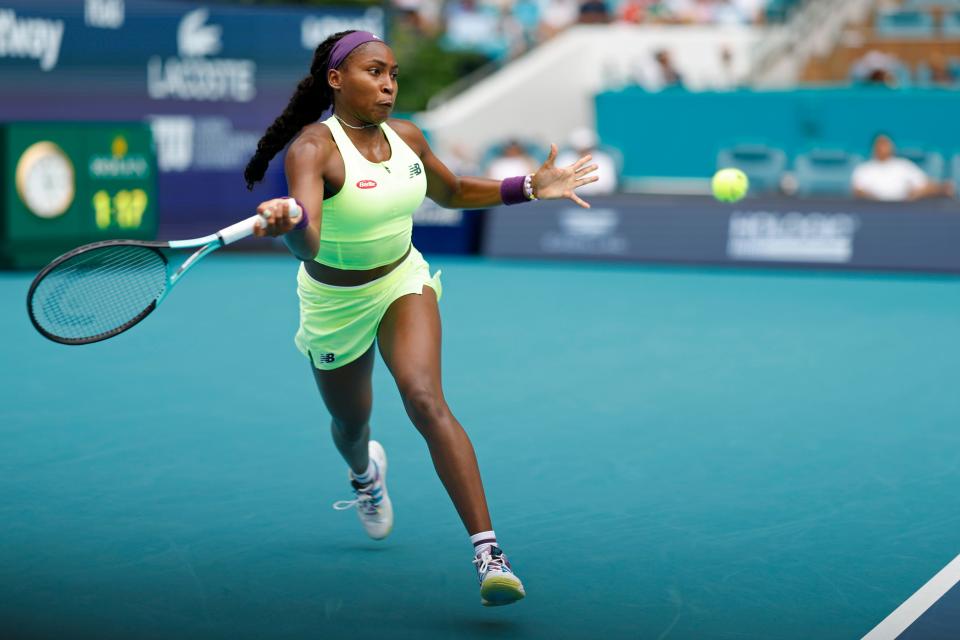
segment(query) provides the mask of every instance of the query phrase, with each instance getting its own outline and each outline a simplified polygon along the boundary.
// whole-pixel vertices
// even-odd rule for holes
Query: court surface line
[[[958,555],[915,593],[890,614],[861,640],[893,640],[901,634],[937,601],[960,581],[960,555]]]

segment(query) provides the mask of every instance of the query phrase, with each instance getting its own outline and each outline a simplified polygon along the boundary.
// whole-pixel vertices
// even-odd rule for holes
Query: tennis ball
[[[713,177],[711,184],[714,197],[721,202],[735,202],[741,200],[747,193],[749,186],[749,181],[746,175],[741,170],[733,168],[720,169]]]

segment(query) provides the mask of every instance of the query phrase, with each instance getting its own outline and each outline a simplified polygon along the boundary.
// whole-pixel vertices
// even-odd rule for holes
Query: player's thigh
[[[440,376],[441,364],[441,324],[436,294],[430,286],[424,286],[421,294],[410,294],[402,297],[393,302],[381,321],[378,331],[378,341],[381,354],[388,368],[395,379],[402,396],[407,400],[416,395],[431,394],[442,401]]]
[[[328,410],[336,421],[354,425],[365,424],[369,419],[372,408],[372,373],[375,354],[373,344],[369,349],[359,358],[343,366],[330,370],[320,370],[311,365],[318,389]]]

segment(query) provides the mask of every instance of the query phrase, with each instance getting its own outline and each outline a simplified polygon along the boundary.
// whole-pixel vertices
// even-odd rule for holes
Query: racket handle
[[[255,214],[255,215],[220,230],[218,234],[222,240],[225,246],[252,235],[256,227],[265,227],[267,224],[267,217],[261,214]],[[299,222],[304,212],[293,198],[286,198],[291,216],[291,220],[295,222]]]

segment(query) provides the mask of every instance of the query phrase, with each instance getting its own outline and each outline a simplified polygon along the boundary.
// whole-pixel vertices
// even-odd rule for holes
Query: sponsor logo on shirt
[[[419,163],[415,163],[409,167],[409,177],[412,178],[421,175],[422,171],[421,165]]]
[[[377,187],[377,181],[366,179],[368,180],[361,180],[356,183],[357,188],[362,189],[371,189]]]

